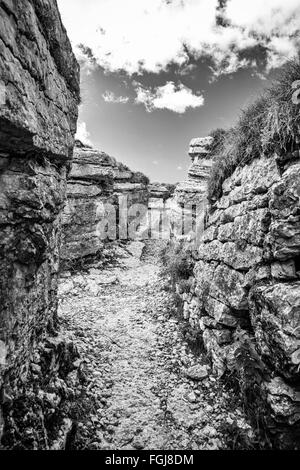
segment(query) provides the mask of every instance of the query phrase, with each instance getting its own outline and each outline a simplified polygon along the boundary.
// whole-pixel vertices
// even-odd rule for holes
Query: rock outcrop
[[[172,235],[175,240],[180,240],[180,239],[194,243],[199,241],[203,231],[205,214],[208,201],[207,198],[207,187],[212,161],[209,155],[209,147],[212,141],[212,137],[206,137],[202,138],[196,138],[191,141],[189,148],[189,153],[192,163],[188,171],[188,175],[186,180],[176,185],[173,198],[168,201],[172,229],[171,230]]]
[[[150,237],[153,239],[160,239],[169,240],[170,236],[171,220],[171,203],[174,193],[175,185],[171,184],[155,183],[151,183],[148,187],[149,194],[148,211],[145,216],[143,225],[140,231],[142,234],[141,238],[146,238]]]
[[[212,141],[212,137],[206,137],[202,138],[196,138],[191,141],[189,149],[189,155],[192,161],[192,163],[188,171],[188,179],[178,184],[175,191],[175,197],[178,204],[190,205],[201,204],[206,201],[207,195],[207,183],[209,176],[212,162],[209,156],[209,146]]]
[[[79,262],[83,262],[101,255],[104,245],[107,240],[99,235],[99,225],[107,215],[103,209],[103,205],[109,205],[112,209],[112,227],[116,228],[108,234],[108,240],[119,238],[124,239],[124,234],[118,233],[120,218],[134,204],[142,204],[147,208],[149,196],[148,185],[149,181],[143,174],[133,172],[126,166],[103,152],[84,146],[78,141],[75,150],[72,168],[68,178],[67,201],[63,216],[63,235],[61,255],[64,266],[69,267]],[[125,239],[128,239],[126,231]]]
[[[173,197],[174,192],[176,185],[174,184],[165,184],[156,182],[154,183],[150,183],[148,187],[149,195],[150,199],[154,199],[152,200],[158,199],[162,200],[164,202]]]
[[[54,334],[56,330],[57,278],[59,263],[60,219],[65,197],[67,171],[72,156],[79,98],[79,67],[72,52],[71,46],[61,21],[56,2],[52,0],[0,0],[0,75],[2,95],[0,106],[0,293],[0,436],[5,433],[5,445],[18,447],[18,443],[30,420],[29,400],[26,385],[32,372],[31,365],[35,355],[48,334]],[[48,376],[42,376],[45,384],[54,373],[60,374],[54,363],[43,364],[44,371],[48,370]],[[28,449],[37,446],[37,436],[33,437],[28,435]],[[36,421],[42,422],[44,418],[37,408]],[[36,425],[31,421],[33,434]],[[18,415],[19,423],[14,419]],[[58,362],[63,362],[61,356]]]
[[[202,338],[216,370],[220,376],[229,373],[239,381],[250,413],[268,432],[276,448],[299,448],[300,436],[300,191],[300,160],[285,161],[283,166],[279,166],[275,154],[253,160],[250,164],[236,169],[223,185],[223,195],[209,212],[201,244],[195,255],[196,263],[190,291],[183,294],[185,317]]]

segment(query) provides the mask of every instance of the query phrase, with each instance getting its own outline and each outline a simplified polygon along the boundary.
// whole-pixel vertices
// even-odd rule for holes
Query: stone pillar
[[[191,234],[185,233],[184,238],[191,238],[199,240],[204,227],[204,218],[207,201],[207,183],[209,178],[212,161],[209,154],[209,146],[212,141],[212,137],[205,137],[203,138],[196,138],[191,141],[189,148],[189,153],[192,163],[188,171],[187,179],[177,185],[171,211],[174,226],[180,226],[179,219],[183,218],[188,221],[188,227],[190,223],[189,219],[194,219],[195,223],[195,230],[191,230]],[[185,231],[189,232],[186,228]]]
[[[202,138],[198,138],[192,139],[189,149],[189,155],[192,161],[192,164],[188,172],[188,180],[197,182],[206,185],[208,180],[212,163],[209,154],[209,147],[212,142],[213,138],[211,137],[206,137]]]

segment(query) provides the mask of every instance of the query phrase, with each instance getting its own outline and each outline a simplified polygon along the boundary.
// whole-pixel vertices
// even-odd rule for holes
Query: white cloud
[[[299,0],[266,0],[252,0],[248,2],[242,2],[239,0],[229,0],[226,11],[226,15],[231,23],[231,29],[238,28],[247,37],[255,36],[257,44],[260,44],[267,49],[267,65],[266,70],[269,71],[273,68],[280,67],[289,59],[296,55],[300,45],[299,37],[300,29],[300,4]]]
[[[75,46],[75,53],[78,61],[80,65],[81,72],[83,72],[87,75],[91,75],[92,72],[96,70],[98,66],[96,60],[93,56],[91,50],[82,45],[79,45]]]
[[[286,36],[281,37],[275,37],[271,39],[268,45],[267,58],[268,56],[267,67],[266,66],[267,72],[274,68],[281,67],[286,61],[286,60],[291,58],[297,54],[297,50],[299,50],[299,44],[298,47],[295,40],[292,44],[290,38]]]
[[[204,100],[203,96],[194,94],[192,90],[180,83],[176,87],[175,83],[170,81],[163,86],[152,89],[143,88],[142,86],[138,86],[136,91],[137,91],[136,103],[140,103],[144,104],[148,112],[150,112],[156,109],[165,109],[182,114],[189,108],[196,108],[204,105]]]
[[[152,163],[152,164],[156,166],[160,163],[156,160],[153,160]]]
[[[92,143],[90,139],[90,134],[87,129],[86,123],[84,122],[82,122],[78,124],[77,128],[77,132],[75,137],[76,139],[81,141],[84,145],[87,145],[92,146]]]
[[[246,29],[247,32],[254,32],[258,34],[271,36],[275,34],[283,35],[288,34],[290,35],[299,28],[299,21],[300,7],[299,0],[253,0],[249,1],[233,0],[229,0],[226,9],[226,15],[233,25]]]
[[[226,75],[231,74],[237,71],[238,69],[248,67],[251,63],[251,61],[247,59],[239,59],[238,55],[233,52],[229,52],[227,56],[224,59],[224,54],[216,52],[214,56],[214,64],[211,68],[213,75],[210,81],[211,82],[215,81],[216,78],[222,75]]]
[[[178,171],[182,171],[184,169],[180,166],[178,166],[177,169]]]
[[[107,91],[102,95],[102,96],[105,102],[111,103],[115,103],[124,104],[128,102],[129,101],[129,97],[120,96],[116,96],[113,92]]]
[[[184,69],[188,63],[188,57],[185,46],[197,57],[209,55],[215,63],[215,70],[224,61],[229,63],[228,67],[219,67],[219,73],[231,73],[239,68],[251,65],[246,61],[239,63],[239,52],[256,45],[262,45],[268,49],[268,68],[272,68],[283,62],[294,53],[299,42],[300,6],[299,0],[228,0],[224,11],[217,13],[226,19],[228,26],[224,27],[216,24],[218,0],[174,0],[170,2],[163,0],[88,0],[58,0],[63,19],[74,45],[82,43],[91,49],[97,63],[107,71],[125,70],[128,74],[148,72],[158,73],[172,63],[178,64]],[[93,60],[88,59],[88,72],[93,65]]]

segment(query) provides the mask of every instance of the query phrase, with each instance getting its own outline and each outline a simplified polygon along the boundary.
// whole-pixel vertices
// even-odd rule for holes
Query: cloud
[[[280,0],[252,0],[248,2],[242,2],[239,0],[229,0],[227,6],[225,13],[226,17],[230,21],[231,29],[240,29],[245,37],[249,37],[255,38],[256,43],[266,48],[267,54],[266,71],[282,66],[287,60],[297,55],[300,44],[299,38],[300,28],[300,5],[299,0],[286,0],[283,2]]]
[[[92,72],[96,70],[98,66],[97,61],[93,54],[92,50],[88,47],[83,45],[84,44],[80,44],[75,46],[75,51],[77,59],[80,65],[81,72],[85,73],[87,75],[91,75]]]
[[[174,64],[185,73],[191,53],[195,58],[210,57],[213,63],[213,69],[217,74],[232,73],[242,67],[254,66],[251,61],[240,61],[240,54],[244,51],[259,45],[266,49],[267,70],[282,64],[295,53],[299,44],[300,6],[299,0],[227,0],[224,7],[220,8],[220,0],[175,0],[171,1],[161,0],[120,0],[58,0],[63,19],[74,45],[83,44],[92,52],[92,56],[96,63],[109,72],[124,70],[128,75],[147,72],[157,73],[167,69],[170,64]],[[88,53],[88,70],[95,64]]]
[[[170,81],[163,86],[152,89],[148,89],[141,86],[142,85],[137,86],[137,92],[136,103],[141,103],[145,105],[147,111],[150,112],[156,109],[166,109],[176,113],[182,114],[189,108],[196,108],[204,105],[204,100],[203,96],[194,94],[192,90],[180,83],[176,86],[174,82]]]
[[[179,74],[183,76],[193,76],[193,72],[195,72],[197,68],[197,65],[195,64],[189,64],[183,67],[179,70]]]
[[[299,49],[299,44],[297,45],[295,40],[293,44],[291,44],[291,39],[287,36],[283,36],[279,37],[275,37],[271,39],[268,45],[267,56],[267,64],[266,71],[268,72],[272,69],[280,67],[286,62],[286,60],[296,56]]]
[[[78,124],[77,128],[77,132],[75,137],[76,139],[81,141],[84,145],[92,146],[92,143],[90,139],[90,134],[87,129],[86,123],[84,122],[82,122]]]
[[[107,91],[102,95],[102,96],[105,102],[111,103],[115,103],[124,104],[128,102],[129,101],[129,97],[121,96],[116,96],[113,92]]]
[[[183,170],[182,166],[178,166],[177,169],[178,171],[182,171]]]
[[[153,160],[152,163],[152,164],[156,166],[160,163],[156,160]]]
[[[236,53],[232,52],[228,53],[226,57],[224,57],[224,54],[216,52],[214,56],[214,63],[211,69],[213,75],[210,80],[212,82],[216,80],[219,76],[224,75],[228,75],[234,73],[239,69],[249,66],[250,62],[248,59],[240,59]]]
[[[253,0],[249,1],[229,0],[225,9],[225,13],[232,25],[242,28],[248,33],[254,32],[263,36],[271,36],[275,34],[283,35],[287,34],[290,35],[299,29],[299,18],[300,6],[298,0],[269,0]]]

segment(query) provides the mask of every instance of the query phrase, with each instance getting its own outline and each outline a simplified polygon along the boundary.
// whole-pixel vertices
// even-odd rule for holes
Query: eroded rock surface
[[[156,183],[152,183],[148,185],[149,193],[149,197],[154,200],[155,199],[160,199],[164,201],[164,202],[172,197],[175,189],[175,185],[171,184]]]
[[[1,391],[0,436],[4,430],[6,445],[17,446],[22,440],[26,422],[21,425],[20,418],[15,428],[13,416],[27,391],[27,383],[30,378],[33,355],[48,335],[56,333],[57,277],[59,264],[60,218],[65,198],[66,176],[72,155],[79,97],[79,68],[60,18],[56,2],[47,0],[23,1],[0,0],[0,76],[4,99],[0,106],[0,293],[0,387]],[[38,440],[35,436],[28,445],[29,449],[38,446]],[[48,436],[40,441],[41,447],[48,446]],[[49,362],[47,372],[55,374]],[[29,404],[26,411],[30,413]],[[31,406],[35,406],[31,399]]]
[[[192,163],[188,171],[188,179],[176,185],[175,196],[176,201],[180,204],[194,204],[201,203],[207,198],[207,183],[209,176],[212,162],[209,156],[209,145],[212,141],[212,137],[205,137],[203,138],[196,138],[191,141],[189,149],[189,155],[192,161]]]
[[[206,137],[202,138],[196,138],[191,141],[189,149],[189,153],[192,163],[188,171],[187,179],[176,186],[173,198],[169,200],[169,204],[171,216],[172,228],[172,236],[179,241],[182,237],[187,241],[192,241],[199,240],[203,231],[205,214],[207,205],[207,187],[212,161],[209,154],[209,146],[212,141],[212,137]]]
[[[148,185],[148,179],[141,173],[132,172],[128,167],[103,152],[83,146],[79,141],[75,148],[73,163],[68,179],[67,200],[63,216],[63,234],[61,254],[64,266],[69,266],[82,260],[97,256],[101,256],[106,242],[99,229],[100,225],[107,215],[104,209],[104,205],[111,205],[111,211],[109,216],[112,223],[112,228],[118,226],[119,218],[134,204],[142,204],[147,209],[149,196]],[[119,238],[128,239],[127,222],[126,224],[124,234],[117,231],[107,232],[107,236],[112,240]],[[128,215],[128,223],[130,223],[130,211]]]
[[[259,370],[257,388],[251,399],[262,412],[258,414],[274,439],[276,448],[287,447],[298,448],[300,440],[300,397],[299,393],[300,379],[300,275],[299,271],[300,243],[300,163],[288,162],[283,170],[278,167],[274,156],[257,158],[250,164],[239,168],[223,183],[223,196],[215,204],[209,215],[202,241],[196,256],[195,275],[190,292],[183,295],[185,303],[185,314],[193,328],[203,336],[205,346],[213,360],[214,367],[220,376],[233,369],[243,383],[246,394],[253,385],[251,381]],[[248,338],[244,344],[240,336],[242,331]]]
[[[1,130],[0,128],[1,150],[10,152],[14,149],[17,154],[30,152],[34,149],[57,156],[61,159],[71,156],[73,145],[73,136],[76,130],[77,107],[79,92],[79,67],[72,52],[71,46],[61,21],[56,2],[51,0],[29,0],[25,2],[21,0],[0,0],[0,59],[1,81],[5,86],[5,105],[0,107]]]

